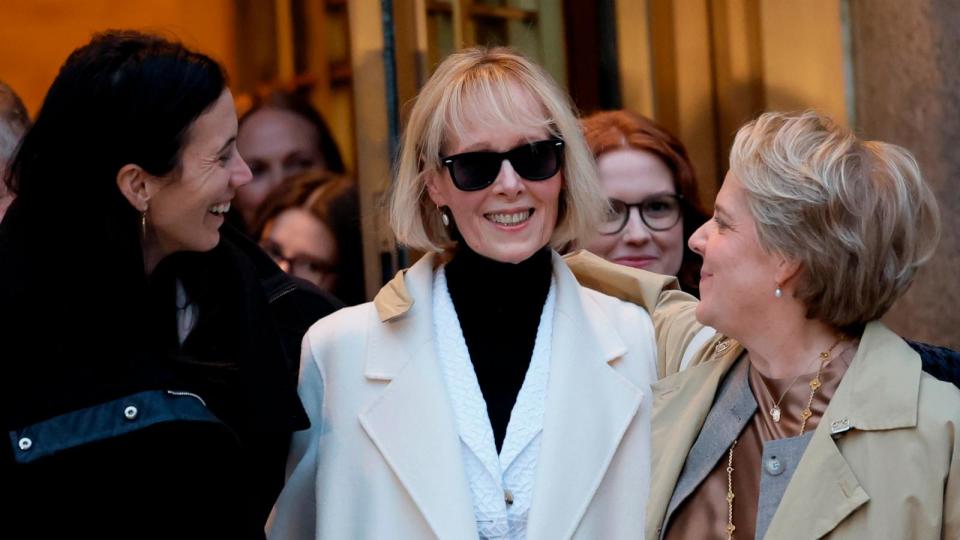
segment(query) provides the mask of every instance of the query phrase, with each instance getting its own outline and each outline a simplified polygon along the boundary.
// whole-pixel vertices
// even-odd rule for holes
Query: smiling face
[[[166,178],[153,178],[148,182],[149,208],[147,212],[148,234],[145,249],[154,261],[178,251],[209,251],[219,243],[219,229],[237,189],[250,181],[250,170],[238,154],[236,147],[237,120],[232,96],[227,89],[221,95],[208,110],[199,116],[188,129],[179,167]]]
[[[642,221],[639,209],[635,207],[630,209],[629,219],[623,230],[613,235],[598,234],[585,244],[586,249],[616,263],[668,275],[678,275],[683,257],[683,224],[682,220],[666,231],[651,231]],[[597,160],[599,176],[606,197],[632,204],[636,204],[655,196],[676,193],[674,178],[670,170],[660,158],[653,153],[629,148],[602,153]]]
[[[562,185],[562,169],[548,179],[536,181],[526,180],[516,173],[509,161],[503,161],[494,184],[477,191],[461,191],[453,183],[448,170],[444,168],[431,174],[427,182],[428,191],[432,201],[440,207],[447,207],[463,239],[471,249],[481,255],[500,262],[518,263],[525,260],[549,243],[557,223],[559,199]],[[548,139],[552,136],[545,127],[526,127],[519,125],[485,121],[483,117],[467,117],[462,133],[452,134],[443,149],[444,156],[476,151],[504,152],[524,144]],[[526,93],[513,87],[510,93],[514,103],[523,104],[528,111],[541,109],[540,104]]]
[[[254,180],[237,192],[237,206],[247,221],[251,221],[257,209],[269,193],[286,178],[312,168],[321,168],[325,166],[324,159],[319,147],[319,135],[316,129],[308,120],[293,112],[277,108],[265,107],[254,112],[245,119],[239,133],[237,143],[241,156],[249,164]]]
[[[764,250],[760,245],[754,221],[748,209],[744,190],[740,182],[732,173],[728,173],[717,196],[714,217],[698,229],[689,240],[690,248],[704,259],[701,274],[700,288],[701,300],[697,307],[696,314],[699,321],[735,338],[746,335],[766,317],[772,302],[780,301],[773,296],[784,258]]]

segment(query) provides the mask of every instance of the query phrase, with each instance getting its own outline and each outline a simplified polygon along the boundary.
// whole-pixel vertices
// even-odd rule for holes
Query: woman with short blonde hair
[[[625,538],[643,529],[642,509],[649,487],[649,385],[657,375],[651,316],[638,307],[581,287],[554,249],[591,233],[604,211],[592,161],[567,98],[543,70],[513,51],[497,48],[463,50],[446,58],[422,90],[406,128],[390,204],[391,224],[400,242],[429,253],[380,291],[373,303],[346,309],[312,327],[304,342],[300,388],[313,428],[293,443],[288,484],[278,501],[271,538]],[[668,281],[650,274],[655,289]]]
[[[907,289],[917,269],[932,256],[940,237],[940,222],[937,201],[923,179],[914,157],[905,148],[878,141],[859,141],[850,131],[840,128],[826,118],[810,111],[794,116],[768,114],[745,126],[736,137],[730,156],[730,172],[742,182],[752,220],[756,221],[759,244],[768,251],[786,254],[800,260],[803,273],[794,295],[807,307],[807,316],[820,319],[840,329],[862,325],[881,317]]]
[[[697,319],[722,333],[690,365],[698,365],[657,386],[653,431],[661,435],[654,448],[654,468],[646,534],[647,539],[728,538],[955,538],[960,530],[960,390],[923,372],[919,355],[879,320],[908,287],[919,267],[932,256],[940,234],[937,204],[909,151],[888,143],[861,140],[821,115],[806,113],[766,113],[739,130],[732,149],[730,171],[717,197],[714,218],[692,235],[690,246],[704,257]]]

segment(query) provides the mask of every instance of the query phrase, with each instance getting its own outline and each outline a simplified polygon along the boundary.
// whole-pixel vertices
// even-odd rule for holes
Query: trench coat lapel
[[[862,336],[859,348],[799,463],[768,530],[766,538],[796,538],[796,531],[803,530],[805,536],[818,538],[827,534],[858,508],[867,503],[871,497],[860,484],[837,444],[838,439],[855,431],[889,430],[915,427],[917,423],[920,378],[922,370],[919,358],[902,339],[877,321],[868,324]]]
[[[698,436],[714,401],[720,382],[743,351],[742,347],[731,340],[715,342],[713,351],[708,352],[714,359],[661,380],[653,385],[652,447],[651,492],[648,500],[645,539],[650,540],[659,539],[662,525],[688,455]]]
[[[766,538],[797,538],[798,531],[803,531],[803,537],[820,538],[836,527],[845,518],[870,499],[859,483],[848,463],[831,437],[829,429],[822,429],[818,427],[802,457],[767,531]]]
[[[375,301],[381,326],[370,334],[369,355],[365,360],[365,377],[385,382],[381,397],[360,414],[359,421],[437,536],[441,538],[465,538],[477,536],[474,513],[467,480],[463,469],[460,442],[433,344],[431,294],[434,257],[429,255],[424,257],[404,275],[400,275],[384,288]]]
[[[554,273],[557,283],[557,299],[551,350],[552,354],[544,417],[542,445],[537,467],[533,499],[528,524],[528,538],[569,538],[575,532],[644,396],[644,391],[616,372],[609,364],[627,352],[626,346],[613,329],[614,325],[600,309],[581,297],[580,288],[570,271],[558,256],[554,254]]]
[[[700,432],[689,451],[668,506],[664,522],[668,523],[676,510],[706,478],[720,460],[727,452],[730,446],[750,420],[757,408],[757,403],[750,389],[747,375],[749,362],[741,357],[720,381],[715,401],[708,413]]]

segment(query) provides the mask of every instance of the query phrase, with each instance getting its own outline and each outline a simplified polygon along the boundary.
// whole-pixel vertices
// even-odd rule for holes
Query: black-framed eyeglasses
[[[609,199],[609,209],[606,217],[600,227],[600,233],[606,235],[618,234],[625,228],[629,220],[631,208],[637,208],[642,221],[647,228],[653,231],[665,231],[675,226],[680,220],[682,216],[681,195],[677,194],[661,194],[646,199],[638,203],[628,204],[617,199]]]
[[[463,191],[475,191],[483,189],[493,184],[499,174],[504,160],[508,160],[517,174],[525,179],[535,181],[545,180],[554,176],[562,167],[564,142],[559,139],[549,139],[524,144],[504,152],[481,151],[463,153],[441,158],[441,164],[449,170],[452,181],[457,188]]]

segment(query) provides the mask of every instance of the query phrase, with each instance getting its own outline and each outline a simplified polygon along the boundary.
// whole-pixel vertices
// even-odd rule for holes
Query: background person
[[[7,85],[0,80],[0,222],[3,217],[13,198],[13,194],[9,192],[2,180],[6,176],[7,165],[11,159],[21,138],[30,125],[30,119],[25,107],[15,92]]]
[[[338,174],[346,173],[340,152],[326,123],[319,112],[311,105],[305,94],[308,89],[291,90],[272,88],[263,93],[255,95],[252,107],[241,116],[237,144],[241,155],[250,167],[253,177],[250,183],[238,190],[235,206],[249,226],[254,222],[257,211],[269,193],[278,187],[284,179],[315,168]]]
[[[581,287],[554,250],[595,230],[605,210],[592,161],[567,97],[543,70],[518,54],[499,49],[466,49],[446,57],[421,91],[406,128],[390,203],[391,226],[400,242],[428,254],[382,289],[373,303],[346,309],[314,326],[305,338],[299,389],[314,428],[296,437],[288,466],[291,474],[276,506],[271,538],[624,538],[642,529],[649,470],[649,384],[656,378],[652,321],[640,308]],[[648,274],[656,290],[669,280]]]
[[[257,214],[253,229],[264,250],[271,255],[284,271],[308,281],[329,292],[351,306],[365,301],[362,243],[358,192],[355,183],[351,179],[319,170],[313,170],[290,178],[283,182],[266,198]]]
[[[0,334],[3,360],[0,376],[0,423],[9,437],[0,448],[0,477],[17,492],[0,508],[0,517],[9,536],[125,538],[258,538],[283,479],[283,466],[291,433],[309,424],[293,388],[299,343],[306,326],[334,308],[326,298],[283,274],[257,246],[221,226],[235,192],[252,177],[236,148],[237,118],[221,66],[208,57],[166,40],[135,32],[111,31],[73,52],[60,70],[11,165],[8,183],[17,196],[0,227]],[[69,264],[70,279],[63,279],[64,265]]]
[[[663,274],[677,276],[684,291],[697,295],[701,259],[686,246],[691,233],[708,219],[701,203],[693,167],[682,143],[666,130],[649,119],[625,110],[597,112],[581,121],[585,137],[596,159],[601,186],[613,209],[594,235],[580,246],[613,262]]]

